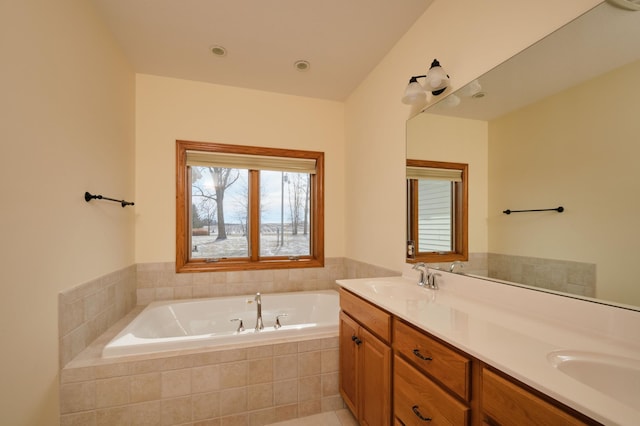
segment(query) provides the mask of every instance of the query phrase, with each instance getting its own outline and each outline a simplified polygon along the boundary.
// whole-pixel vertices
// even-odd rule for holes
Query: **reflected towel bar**
[[[527,212],[531,212],[552,211],[558,211],[556,212],[561,213],[564,211],[564,207],[560,206],[561,207],[546,209],[542,209],[522,210],[512,210],[508,209],[503,211],[503,213],[508,215],[512,213]]]
[[[128,202],[124,200],[119,200],[107,197],[105,197],[101,195],[94,195],[88,192],[85,192],[84,197],[85,201],[88,202],[93,199],[99,199],[117,202],[120,203],[123,208],[128,205],[133,206],[135,202]]]

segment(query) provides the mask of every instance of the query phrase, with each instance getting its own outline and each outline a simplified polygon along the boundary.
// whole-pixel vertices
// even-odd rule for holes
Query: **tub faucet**
[[[257,304],[257,316],[255,328],[255,332],[258,332],[264,328],[262,316],[261,299],[261,293],[257,292],[254,300]]]

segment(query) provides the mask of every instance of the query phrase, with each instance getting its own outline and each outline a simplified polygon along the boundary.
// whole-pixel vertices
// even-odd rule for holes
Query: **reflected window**
[[[439,162],[419,160],[407,160],[407,226],[407,259],[432,263],[468,260],[467,235],[468,200],[467,183],[468,164]]]
[[[323,266],[323,152],[288,150],[181,141],[177,141],[177,216],[176,239],[176,268],[178,272],[199,271],[289,268]]]

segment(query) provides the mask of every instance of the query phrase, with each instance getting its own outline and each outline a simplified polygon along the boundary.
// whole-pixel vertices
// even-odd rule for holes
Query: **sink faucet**
[[[455,272],[456,265],[457,266],[459,266],[461,270],[464,266],[464,264],[460,261],[454,261],[450,266],[449,271],[453,273]]]
[[[419,286],[424,286],[427,284],[428,280],[428,268],[425,263],[421,262],[417,262],[411,269],[415,270],[419,271],[420,275],[418,283]]]
[[[419,262],[414,265],[412,269],[420,271],[420,277],[418,283],[419,286],[421,286],[436,290],[439,288],[436,281],[436,274],[429,271],[429,267],[423,262]]]
[[[254,300],[257,304],[257,316],[255,328],[255,332],[258,332],[264,328],[262,316],[261,299],[261,293],[257,292]]]

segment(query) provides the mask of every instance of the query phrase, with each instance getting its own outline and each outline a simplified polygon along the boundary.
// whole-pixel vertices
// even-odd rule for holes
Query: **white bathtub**
[[[156,302],[150,304],[114,338],[103,348],[102,357],[111,357],[210,347],[249,346],[257,344],[277,343],[305,338],[318,338],[338,334],[339,300],[338,292],[331,290],[323,291],[262,294],[262,313],[264,329],[258,332],[255,331],[257,311],[254,295]],[[245,331],[237,331],[239,323],[231,319],[242,318]],[[275,328],[276,316],[286,314],[280,317],[281,328]]]

